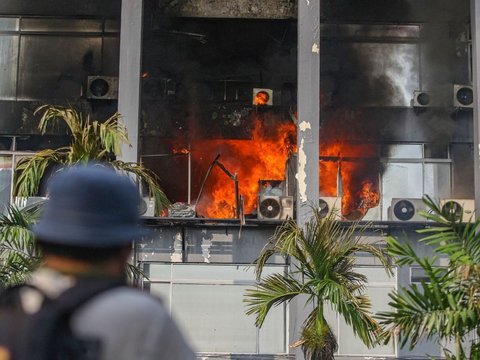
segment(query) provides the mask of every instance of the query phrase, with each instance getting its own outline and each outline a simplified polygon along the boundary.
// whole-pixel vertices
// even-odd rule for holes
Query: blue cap
[[[126,176],[120,175],[111,168],[98,164],[88,164],[64,169],[52,178],[48,188],[49,198],[39,222],[33,228],[34,235],[42,241],[47,243],[94,248],[115,247],[125,245],[147,234],[147,230],[139,225],[139,215],[138,211],[141,200],[138,189],[132,180]]]

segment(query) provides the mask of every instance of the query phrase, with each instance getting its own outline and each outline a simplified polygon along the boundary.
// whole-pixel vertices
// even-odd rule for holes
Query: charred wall
[[[373,148],[361,148],[369,156],[388,156],[388,144],[425,144],[425,151],[430,158],[450,159],[455,173],[460,174],[454,182],[452,194],[472,195],[466,190],[473,179],[473,154],[469,152],[472,141],[472,110],[453,106],[453,84],[471,84],[469,18],[469,2],[465,0],[451,1],[417,1],[397,0],[389,2],[370,0],[360,2],[351,0],[332,1],[324,0],[321,4],[320,84],[321,124],[321,144],[333,143],[336,137],[355,145],[345,153],[352,154],[352,149],[360,149],[359,144],[373,144]],[[296,102],[297,38],[295,17],[282,12],[292,3],[281,0],[262,4],[238,1],[219,9],[214,9],[215,2],[169,1],[147,1],[144,36],[141,142],[141,154],[167,154],[180,144],[186,148],[193,138],[240,140],[253,138],[251,89],[255,87],[271,88],[274,92],[274,106],[263,111],[274,116],[278,124],[295,121]],[[181,177],[186,168],[186,158],[159,160],[153,157],[146,161],[160,174],[167,161],[176,172],[175,178]],[[427,108],[414,107],[414,91],[424,91],[430,94],[432,102]],[[187,181],[183,179],[181,191],[176,181],[171,181],[175,193],[185,193]],[[383,169],[380,163],[374,170],[381,173]],[[466,161],[457,161],[467,155]]]
[[[2,1],[0,5],[0,45],[2,52],[0,59],[0,117],[0,135],[37,135],[38,117],[33,116],[34,111],[39,105],[48,104],[73,105],[82,111],[91,112],[100,119],[116,111],[116,100],[95,101],[86,98],[87,76],[100,75],[117,76],[119,60],[119,28],[120,2],[112,1],[89,1],[78,3],[54,0],[52,1]],[[64,129],[52,129],[52,133],[65,134]],[[36,149],[33,141],[30,149]]]

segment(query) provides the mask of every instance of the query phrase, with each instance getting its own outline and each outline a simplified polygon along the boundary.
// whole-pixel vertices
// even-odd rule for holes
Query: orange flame
[[[364,139],[371,137],[372,130],[362,126],[362,114],[344,111],[339,111],[322,126],[320,146],[320,196],[342,196],[342,214],[346,219],[353,220],[361,219],[371,207],[379,206],[379,160],[375,143],[355,144],[352,140],[360,134]]]
[[[185,148],[181,148],[177,149],[173,148],[175,149],[172,149],[172,153],[175,154],[189,154],[190,151],[189,150]]]
[[[238,177],[239,193],[244,197],[244,214],[250,214],[257,208],[259,180],[284,180],[286,161],[290,153],[296,151],[296,125],[292,122],[286,122],[268,113],[252,113],[254,124],[250,139],[191,139],[191,157],[198,188],[216,155],[220,154],[219,162],[233,175]],[[322,124],[320,134],[320,159],[319,166],[320,196],[342,196],[342,215],[347,219],[361,219],[371,207],[379,206],[379,162],[376,145],[372,142],[358,144],[353,140],[360,137],[368,139],[372,137],[371,131],[363,126],[361,114],[345,111],[338,111]],[[218,166],[213,166],[197,205],[197,215],[212,218],[236,218],[235,185],[233,179]],[[175,146],[174,153],[189,153],[185,146]]]
[[[296,127],[292,122],[284,123],[270,122],[258,115],[255,120],[255,125],[251,139],[243,140],[204,140],[196,142],[192,149],[192,155],[194,159],[212,159],[217,154],[221,155],[219,161],[233,174],[237,175],[239,183],[239,192],[244,198],[244,212],[248,214],[253,212],[257,207],[258,181],[264,179],[283,180],[285,176],[285,165],[289,152],[295,151],[295,139]],[[197,214],[211,218],[228,218],[235,217],[236,209],[234,187],[234,181],[227,176],[219,167],[214,167],[205,185],[204,191],[197,205]]]

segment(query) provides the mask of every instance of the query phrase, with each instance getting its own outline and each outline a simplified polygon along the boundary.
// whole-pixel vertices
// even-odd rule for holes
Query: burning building
[[[435,198],[473,199],[473,188],[465,185],[473,182],[472,167],[456,160],[469,152],[467,132],[472,115],[467,106],[451,101],[456,84],[471,85],[469,59],[470,37],[466,24],[467,7],[452,13],[448,24],[421,6],[400,0],[387,9],[373,1],[361,7],[344,2],[337,7],[329,2],[321,5],[320,48],[320,80],[319,197],[331,202],[334,197],[344,220],[395,221],[390,209],[393,199],[404,198],[412,204],[427,194]],[[140,151],[144,162],[160,176],[167,192],[173,201],[195,204],[197,216],[207,218],[236,218],[239,206],[248,218],[258,217],[259,182],[263,180],[287,180],[286,164],[297,148],[297,33],[294,5],[286,0],[278,9],[266,5],[263,10],[241,13],[215,9],[204,4],[166,4],[162,6],[146,1],[147,11],[144,23],[144,46],[142,68],[142,112]],[[448,48],[440,49],[436,31],[449,34]],[[204,176],[217,155],[228,172],[216,166]],[[291,185],[286,183],[281,196],[294,195]],[[235,183],[227,173],[235,174],[239,193],[235,195]],[[414,180],[415,184],[398,180],[399,175]],[[185,149],[184,156],[179,156],[178,149]],[[398,174],[404,163],[407,170]]]
[[[135,258],[151,277],[143,286],[163,295],[204,356],[222,353],[288,358],[293,334],[287,320],[299,324],[299,309],[279,309],[265,329],[257,330],[244,316],[240,296],[246,285],[256,283],[247,266],[253,261],[281,221],[290,216],[302,221],[302,206],[309,202],[327,209],[339,208],[339,221],[372,221],[376,227],[375,238],[425,225],[418,211],[423,209],[422,197],[426,194],[442,201],[455,200],[471,214],[478,194],[477,121],[475,113],[476,33],[470,19],[478,20],[467,0],[336,0],[308,1],[132,0],[127,1],[5,0],[0,5],[0,116],[1,199],[9,200],[11,175],[16,158],[37,150],[64,144],[68,137],[60,128],[45,136],[38,134],[33,109],[46,102],[69,103],[100,118],[119,110],[128,128],[132,146],[123,148],[124,160],[140,161],[158,175],[168,196],[176,204],[168,216],[147,218],[146,222],[156,230],[156,238],[137,244]],[[369,290],[379,308],[385,306],[387,292],[413,277],[414,269],[399,269],[394,279],[383,278],[369,259],[358,259],[363,271],[371,275]],[[402,356],[402,351],[391,346],[365,350],[339,320],[334,325],[339,337],[339,356]],[[288,259],[276,258],[268,271],[288,271]],[[438,352],[434,345],[426,344],[413,355]],[[418,253],[429,253],[417,244]],[[146,215],[155,215],[148,206]]]

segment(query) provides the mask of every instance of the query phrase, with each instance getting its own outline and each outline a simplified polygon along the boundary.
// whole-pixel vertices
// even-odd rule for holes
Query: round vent
[[[328,214],[330,210],[328,203],[323,199],[319,199],[319,213],[322,218],[326,217]]]
[[[411,202],[407,200],[399,200],[394,206],[394,207],[393,211],[395,216],[398,220],[407,221],[411,219],[412,219],[415,214],[415,208],[412,202]]]
[[[266,198],[261,201],[259,207],[259,211],[262,216],[269,219],[276,218],[279,216],[281,208],[280,205],[279,201],[273,198]]]
[[[416,94],[416,100],[418,104],[422,106],[426,106],[429,105],[430,101],[430,97],[428,93],[424,92],[420,92]]]
[[[458,102],[462,105],[467,106],[471,105],[473,102],[473,90],[469,87],[460,87],[456,94],[456,98]]]
[[[138,213],[141,217],[143,215],[147,212],[148,208],[148,205],[145,199],[141,199],[140,204],[138,206]]]
[[[448,218],[452,220],[458,220],[462,217],[463,209],[461,205],[457,202],[452,200],[445,202],[445,203],[442,207],[442,213],[447,214]]]
[[[99,97],[104,97],[108,93],[110,89],[110,85],[109,84],[106,80],[101,78],[97,78],[90,83],[90,91],[94,96]]]

